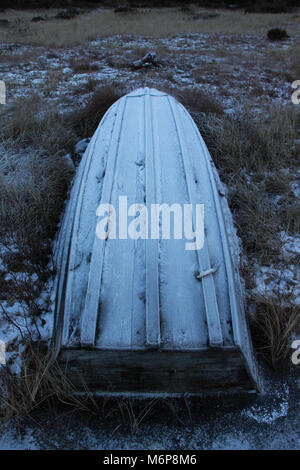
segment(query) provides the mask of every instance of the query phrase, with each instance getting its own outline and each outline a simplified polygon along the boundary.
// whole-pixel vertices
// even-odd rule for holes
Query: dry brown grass
[[[297,149],[293,144],[297,135],[299,114],[293,105],[287,107],[281,106],[266,107],[260,115],[246,110],[244,114],[238,118],[222,117],[211,114],[204,118],[198,115],[194,116],[203,135],[224,181],[228,184],[229,192],[229,203],[235,217],[239,235],[248,256],[257,258],[262,262],[270,261],[280,250],[279,229],[296,233],[300,217],[296,212],[295,207],[297,203],[295,196],[290,192],[291,173],[283,173],[283,169],[297,168],[299,161]],[[282,196],[278,204],[274,204],[274,198],[280,192]]]
[[[252,171],[260,174],[266,170],[272,170],[297,165],[297,153],[294,146],[298,131],[299,113],[295,106],[272,105],[263,107],[261,113],[254,113],[249,109],[236,119],[228,116],[224,119],[213,116],[208,117],[204,128],[202,129],[211,148],[215,159],[219,167],[225,172],[238,174],[242,169],[248,173]]]
[[[182,88],[178,89],[176,88],[169,91],[170,93],[192,113],[204,113],[207,115],[213,114],[214,115],[219,115],[219,116],[223,114],[223,108],[219,101],[215,98],[202,90],[196,87],[192,88]]]
[[[92,61],[88,58],[82,58],[73,57],[70,61],[70,67],[73,69],[74,73],[84,73],[99,70],[99,66],[97,64],[90,62]]]
[[[280,209],[281,219],[287,231],[292,234],[300,234],[300,205],[299,201],[295,201],[295,199],[290,192],[282,195],[282,204],[280,205]]]
[[[256,345],[258,349],[271,366],[276,369],[281,366],[283,362],[286,358],[290,351],[291,337],[293,333],[300,334],[300,307],[296,305],[287,306],[286,299],[271,298],[260,296],[256,300],[257,305],[255,317],[253,321],[253,334]]]
[[[229,201],[230,207],[235,217],[239,235],[242,239],[244,249],[248,255],[255,256],[262,262],[268,262],[278,254],[280,250],[280,243],[276,227],[279,221],[278,212],[277,215],[271,202],[266,195],[251,183],[247,182],[242,178],[237,178],[237,181],[231,185],[229,192]]]
[[[6,63],[12,65],[25,65],[37,60],[39,57],[41,52],[38,47],[30,50],[28,49],[21,52],[12,50],[15,48],[11,48],[11,49],[4,51],[0,51],[0,62],[2,63]]]
[[[124,86],[113,83],[111,85],[103,86],[95,90],[93,94],[84,107],[68,114],[65,119],[65,125],[72,129],[80,138],[91,137],[95,131],[101,119],[109,107],[122,96],[127,92]]]
[[[32,16],[36,16],[36,12],[11,12],[0,16],[12,20],[12,26],[0,29],[0,39],[4,42],[16,42],[36,44],[47,46],[66,47],[84,43],[95,38],[115,35],[138,34],[158,38],[180,34],[201,33],[247,34],[265,34],[272,27],[286,28],[289,34],[295,34],[297,30],[297,23],[293,22],[294,13],[264,14],[257,13],[245,14],[241,11],[218,10],[218,16],[209,19],[206,15],[214,11],[193,6],[193,15],[179,8],[139,9],[131,14],[121,15],[115,14],[113,10],[106,10],[84,14],[69,20],[57,20],[45,21],[38,23],[31,23]]]
[[[77,410],[90,411],[92,403],[94,405],[97,403],[87,394],[85,398],[76,395],[76,390],[66,377],[64,372],[52,358],[52,352],[47,350],[41,343],[27,343],[22,364],[22,370],[20,375],[16,376],[10,373],[8,369],[1,368],[0,383],[0,396],[1,400],[0,409],[0,422],[3,425],[12,418],[19,418],[24,414],[28,414],[42,405],[54,403],[60,403]]]
[[[265,64],[267,67],[280,65],[280,70],[282,71],[283,77],[285,77],[287,81],[293,82],[295,80],[299,79],[300,75],[300,63],[299,59],[300,51],[300,44],[299,39],[287,48],[273,48],[267,52],[265,60]]]
[[[114,419],[117,419],[118,424],[113,428],[112,434],[113,434],[122,427],[128,428],[131,434],[135,435],[139,429],[142,423],[155,409],[160,403],[160,398],[155,398],[147,400],[145,405],[143,401],[140,405],[136,399],[124,399],[118,397],[108,404],[107,402],[103,401],[103,414],[106,421],[109,417],[109,421],[115,415]]]
[[[15,154],[7,148],[0,160],[1,173],[0,180],[0,216],[1,220],[0,237],[0,243],[8,248],[14,247],[14,257],[18,253],[23,260],[31,263],[33,271],[44,269],[51,247],[51,239],[54,235],[66,194],[72,172],[64,159],[58,154],[49,155],[33,150],[29,153]],[[8,262],[7,270],[11,272],[12,268]],[[16,285],[12,289],[17,292]]]
[[[287,55],[289,57],[290,65],[292,71],[297,79],[300,77],[300,63],[299,59],[300,53],[300,43],[299,43],[297,44],[296,44],[288,50]]]
[[[12,106],[6,109],[2,112],[1,117],[3,124],[1,129],[5,138],[13,140],[14,145],[19,145],[22,149],[25,146],[31,145],[36,149],[53,153],[63,150],[70,150],[75,142],[77,137],[73,131],[65,127],[63,116],[59,113],[54,105],[46,104],[44,100],[36,93],[32,93],[15,101]],[[54,78],[54,85],[57,86],[59,80],[55,75],[49,79],[52,83],[45,82],[44,86],[46,90],[52,90]]]
[[[100,87],[99,80],[89,77],[87,81],[74,86],[71,89],[71,94],[75,96],[76,96],[88,93],[94,92]]]
[[[46,75],[44,80],[43,81],[39,86],[39,91],[41,91],[45,97],[52,97],[53,95],[57,90],[57,89],[61,82],[64,78],[62,72],[58,70],[49,70]]]
[[[53,358],[52,351],[47,349],[45,345],[39,342],[26,343],[21,372],[18,376],[11,374],[8,368],[1,368],[0,375],[0,430],[9,420],[21,418],[25,415],[30,416],[34,410],[49,407],[56,409],[62,406],[74,412],[95,413],[111,429],[112,435],[121,428],[128,430],[132,435],[136,434],[143,422],[156,410],[157,406],[161,404],[161,400],[157,398],[141,401],[117,397],[106,398],[96,397],[89,391],[83,380],[79,391],[68,379],[66,373]],[[171,407],[170,400],[170,409],[174,412],[175,407]]]

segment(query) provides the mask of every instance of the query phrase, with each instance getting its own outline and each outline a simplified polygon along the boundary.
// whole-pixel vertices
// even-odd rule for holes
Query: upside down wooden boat
[[[243,291],[239,273],[239,249],[229,209],[213,163],[206,146],[193,120],[184,107],[171,96],[153,89],[144,88],[132,92],[118,100],[106,113],[93,136],[78,168],[60,229],[55,249],[56,275],[53,293],[54,309],[54,326],[53,343],[56,357],[73,383],[78,386],[84,382],[91,391],[106,392],[196,393],[208,390],[258,389],[258,375],[244,311]],[[99,218],[96,214],[99,204],[110,204],[118,209],[121,197],[127,196],[128,204],[143,204],[150,210],[150,204],[204,204],[204,243],[201,249],[186,250],[186,239],[98,238],[96,231]]]

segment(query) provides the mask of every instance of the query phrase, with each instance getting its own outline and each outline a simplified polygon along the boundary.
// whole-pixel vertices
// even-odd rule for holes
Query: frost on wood
[[[56,245],[57,274],[53,294],[55,314],[55,331],[54,342],[59,360],[67,363],[72,380],[79,370],[90,387],[103,390],[110,382],[114,389],[124,391],[165,391],[170,392],[199,391],[203,388],[257,387],[257,373],[243,308],[243,298],[238,269],[238,246],[226,200],[222,195],[220,181],[203,139],[188,112],[174,99],[165,93],[146,88],[137,90],[121,98],[107,112],[87,147],[79,166]],[[205,241],[202,249],[191,251],[185,249],[185,239],[99,239],[96,235],[96,211],[99,203],[111,204],[118,210],[119,198],[126,195],[129,205],[142,202],[150,210],[150,204],[205,204]]]

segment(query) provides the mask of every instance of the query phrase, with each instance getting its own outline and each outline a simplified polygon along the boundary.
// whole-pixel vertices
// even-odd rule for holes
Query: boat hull
[[[108,110],[91,140],[77,171],[56,244],[55,257],[57,272],[53,294],[55,320],[53,342],[55,354],[74,383],[78,385],[83,378],[89,388],[97,391],[114,390],[121,392],[199,392],[204,389],[245,388],[259,388],[258,374],[244,309],[244,297],[239,271],[239,245],[224,192],[208,150],[191,116],[175,99],[154,89],[140,89],[123,97]],[[197,245],[188,237],[174,235],[179,225],[169,237],[152,236],[152,218],[139,218],[139,237],[136,225],[127,226],[132,222],[132,206],[138,216],[150,214],[155,205],[170,207],[169,222],[175,219],[174,205],[183,208],[191,206],[191,227],[196,235],[197,222],[194,207],[204,207],[203,245]],[[99,223],[106,204],[110,214],[109,225]],[[115,218],[125,212],[127,218],[126,223]],[[163,223],[160,217],[157,229],[163,231]],[[108,230],[106,238],[101,235],[105,226]]]

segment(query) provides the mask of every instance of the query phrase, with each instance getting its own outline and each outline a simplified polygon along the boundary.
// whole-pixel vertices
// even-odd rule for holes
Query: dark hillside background
[[[84,7],[93,8],[102,6],[111,7],[121,7],[128,6],[134,8],[144,7],[147,6],[152,7],[185,6],[190,3],[196,4],[200,6],[218,8],[244,8],[249,12],[270,12],[277,13],[288,11],[292,8],[300,6],[300,0],[212,0],[129,0],[125,1],[119,0],[90,0],[86,1],[82,0],[15,0],[13,3],[13,8],[25,9],[26,8],[53,8]],[[0,4],[0,9],[12,8],[12,4],[11,0],[2,0]]]

